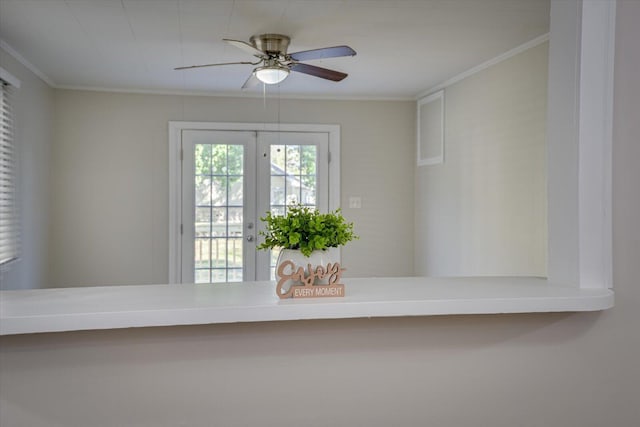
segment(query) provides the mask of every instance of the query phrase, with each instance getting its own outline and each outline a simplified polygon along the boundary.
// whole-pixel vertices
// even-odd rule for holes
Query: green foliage
[[[240,145],[214,144],[205,143],[205,144],[195,144],[195,175],[242,175],[243,147]]]
[[[353,223],[347,223],[341,213],[341,209],[324,214],[314,209],[300,205],[289,206],[287,216],[277,216],[268,211],[262,221],[266,222],[266,230],[259,234],[265,236],[265,242],[258,246],[258,249],[271,249],[277,247],[288,249],[299,249],[306,257],[310,256],[313,250],[323,250],[328,248],[341,246],[354,239],[358,239],[353,230]]]

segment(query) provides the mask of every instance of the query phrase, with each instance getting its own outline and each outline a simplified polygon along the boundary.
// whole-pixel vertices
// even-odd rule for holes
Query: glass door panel
[[[328,132],[271,132],[200,130],[182,130],[182,138],[182,247],[181,275],[183,283],[207,283],[261,280],[273,280],[278,251],[256,251],[256,246],[262,238],[258,233],[262,225],[259,219],[268,211],[283,216],[291,204],[300,204],[326,211],[328,207],[329,180],[328,173]]]
[[[260,160],[258,172],[260,176],[267,176],[259,190],[258,197],[258,213],[263,215],[268,211],[275,215],[286,215],[287,207],[293,204],[300,204],[326,211],[328,206],[328,134],[322,133],[288,132],[284,133],[272,132],[261,132],[258,136],[259,156]],[[275,280],[275,267],[279,253],[277,249],[262,255],[258,253],[258,277],[265,280]],[[317,197],[320,193],[324,197]]]
[[[248,189],[253,192],[252,187],[247,188],[246,183],[255,181],[254,168],[245,168],[246,161],[254,158],[255,133],[251,132],[194,131],[183,132],[183,193],[183,282],[208,283],[253,280],[255,263],[252,254],[255,249],[253,238],[247,239],[251,235],[253,224],[249,227],[244,220],[247,215],[254,216],[254,207],[247,203],[246,193]],[[250,179],[246,180],[248,172]]]

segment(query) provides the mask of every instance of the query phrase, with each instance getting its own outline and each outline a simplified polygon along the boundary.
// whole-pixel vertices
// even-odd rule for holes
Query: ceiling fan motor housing
[[[291,39],[288,36],[279,34],[261,34],[263,35],[252,36],[250,39],[250,43],[258,49],[268,54],[277,55],[285,55]]]

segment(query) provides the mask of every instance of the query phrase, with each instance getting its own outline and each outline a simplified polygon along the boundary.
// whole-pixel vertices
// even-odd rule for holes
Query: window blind
[[[11,85],[0,79],[0,205],[0,266],[18,258],[18,219],[16,201],[16,165],[13,126],[13,116],[11,106]]]

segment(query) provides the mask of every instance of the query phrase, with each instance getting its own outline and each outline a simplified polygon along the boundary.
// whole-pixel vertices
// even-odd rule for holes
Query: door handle
[[[246,241],[248,242],[252,242],[254,241],[254,237],[253,235],[249,235],[246,237]]]

